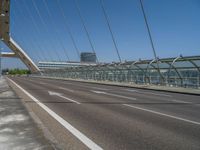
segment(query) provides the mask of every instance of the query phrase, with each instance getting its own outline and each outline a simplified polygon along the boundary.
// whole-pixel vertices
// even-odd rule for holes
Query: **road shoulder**
[[[33,118],[32,112],[28,112],[27,108],[24,105],[21,99],[12,89],[9,85],[5,78],[2,78],[0,81],[1,82],[0,87],[0,141],[0,149],[34,149],[47,150],[56,149],[46,137],[44,136],[43,131],[37,124]]]

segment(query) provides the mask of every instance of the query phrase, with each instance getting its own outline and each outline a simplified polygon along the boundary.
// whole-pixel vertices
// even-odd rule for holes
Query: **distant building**
[[[97,57],[96,58],[96,53],[88,52],[82,52],[80,56],[80,60],[81,62],[92,63],[96,63]]]
[[[39,61],[38,64],[38,66],[40,70],[47,69],[62,69],[72,67],[77,67],[84,66],[95,65],[95,63],[86,63],[82,62],[84,63],[76,62],[70,62],[72,61],[65,62],[49,61]]]

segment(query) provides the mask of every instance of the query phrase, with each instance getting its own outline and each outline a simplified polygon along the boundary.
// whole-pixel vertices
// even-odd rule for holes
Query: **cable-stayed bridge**
[[[31,1],[36,14],[45,30],[42,32],[46,33],[51,32],[48,28],[48,23],[55,31],[54,38],[58,39],[58,43],[63,51],[57,50],[56,44],[54,46],[52,38],[50,41],[54,50],[54,56],[42,49],[43,46],[36,42],[37,37],[33,36],[34,41],[30,42],[36,50],[32,53],[38,53],[36,56],[38,61],[34,60],[31,60],[31,57],[26,54],[26,50],[22,49],[17,42],[14,41],[10,32],[10,26],[12,22],[10,19],[10,7],[11,1],[1,1],[1,37],[3,41],[13,52],[3,52],[1,56],[10,57],[19,57],[24,64],[34,73],[39,72],[49,76],[53,75],[71,78],[87,79],[109,81],[152,84],[157,84],[190,87],[200,87],[200,63],[199,56],[182,56],[182,55],[169,58],[160,59],[157,53],[154,45],[154,41],[152,37],[151,29],[148,22],[147,14],[146,14],[143,1],[138,1],[140,5],[139,5],[149,39],[151,47],[149,53],[152,53],[153,59],[143,60],[140,59],[135,61],[126,61],[122,60],[116,39],[114,35],[109,15],[106,9],[104,1],[99,0],[99,3],[110,37],[115,50],[114,54],[119,59],[112,63],[100,63],[98,53],[96,53],[95,46],[84,17],[78,1],[74,1],[75,7],[76,10],[90,47],[92,52],[97,55],[95,64],[78,66],[70,65],[63,68],[62,63],[59,67],[59,63],[55,64],[51,62],[74,61],[69,58],[69,54],[62,41],[59,41],[61,39],[59,31],[56,27],[58,25],[53,21],[47,22],[41,12],[38,5],[35,1]],[[73,33],[72,33],[66,13],[62,5],[62,1],[56,0],[55,4],[56,4],[65,27],[66,34],[69,34],[69,39],[71,40],[74,50],[80,59],[80,50]],[[31,21],[35,31],[39,36],[43,34],[40,30],[40,27],[34,17],[34,15],[25,5],[14,0],[12,2],[17,5],[13,12],[15,14],[25,12]],[[42,2],[49,18],[53,20],[53,12],[51,12],[48,2],[44,0]],[[63,61],[62,56],[66,56],[65,57]],[[41,62],[50,62],[45,64]],[[41,69],[38,68],[38,64]]]
[[[161,57],[152,29],[153,25],[149,16],[147,7],[150,2],[146,0],[138,0],[128,1],[126,6],[123,1],[110,2],[111,6],[116,7],[117,11],[113,13],[108,5],[110,1],[102,0],[87,0],[87,5],[85,1],[77,0],[0,0],[0,15],[1,58],[19,58],[33,74],[29,76],[5,76],[10,86],[17,93],[16,98],[22,100],[28,109],[42,128],[38,130],[49,137],[35,136],[38,132],[32,134],[25,127],[29,125],[22,116],[18,110],[14,113],[15,117],[10,121],[4,116],[0,125],[0,132],[3,136],[4,149],[12,149],[17,144],[23,147],[27,142],[35,148],[33,142],[37,137],[42,144],[51,142],[53,149],[90,149],[94,150],[109,149],[137,149],[141,150],[156,149],[175,149],[186,150],[191,149],[200,150],[200,123],[199,110],[200,80],[200,55],[184,55],[180,54],[169,57]],[[148,42],[148,51],[141,51],[142,56],[150,56],[145,59],[141,59],[137,52],[125,51],[128,46],[121,47],[119,39],[127,40],[132,32],[130,28],[119,27],[128,34],[118,39],[112,18],[114,16],[118,18],[123,12],[119,9],[125,5],[128,10],[133,1],[134,7],[139,13],[137,20],[134,25],[140,20],[143,24],[138,24],[138,29],[144,28],[145,37],[139,31],[139,36],[146,40],[134,44],[144,46],[144,41]],[[13,96],[8,98],[9,93],[4,80],[0,79],[0,100],[11,99],[12,103],[7,105],[13,106]],[[97,38],[92,33],[90,28],[95,28],[100,44],[113,47],[106,50],[98,50]],[[15,126],[21,122],[22,127],[15,129],[18,137],[12,139],[9,127]],[[123,20],[114,23],[126,24],[125,20],[131,20],[127,16],[123,16]],[[95,13],[88,18],[88,13],[83,6],[91,9],[90,14]],[[100,28],[106,28],[106,34],[109,38],[102,37],[104,31]],[[25,132],[33,137],[25,141]],[[0,107],[0,112],[6,110],[3,103]],[[4,129],[4,122],[10,123],[8,127]],[[88,24],[91,20],[95,22],[92,26]],[[125,54],[130,55],[129,59],[124,58]],[[97,20],[99,16],[103,17],[101,21]],[[77,19],[73,25],[69,22]],[[161,3],[152,0],[153,4]],[[181,3],[173,1],[173,5]],[[70,50],[66,47],[71,44]],[[161,20],[159,26],[163,25]],[[170,32],[168,28],[165,33]],[[105,59],[106,55],[110,55]]]

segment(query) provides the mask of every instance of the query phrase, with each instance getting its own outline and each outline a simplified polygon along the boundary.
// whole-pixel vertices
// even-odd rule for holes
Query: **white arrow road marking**
[[[77,138],[90,149],[93,150],[102,150],[104,149],[100,147],[100,146],[95,143],[90,139],[78,130],[65,120],[62,118],[57,114],[45,105],[42,103],[37,99],[29,93],[19,85],[12,80],[8,78],[8,80],[9,80],[17,87],[28,96],[34,101],[43,109],[48,113],[56,120],[62,125]],[[55,94],[55,92],[52,93]]]
[[[127,104],[122,104],[125,106],[140,110],[148,112],[162,116],[163,116],[175,119],[190,123],[198,125],[200,125],[200,122],[198,122],[186,119],[183,118],[170,115],[155,111],[152,110],[139,107]]]
[[[74,100],[64,96],[60,93],[55,92],[51,91],[48,91],[49,95],[54,96],[58,96],[59,97],[67,100],[73,102],[77,104],[82,104]]]
[[[126,99],[132,100],[136,100],[136,98],[124,96],[110,93],[105,92],[101,91],[96,91],[90,90],[93,92],[98,94],[102,94],[106,95],[113,96]]]

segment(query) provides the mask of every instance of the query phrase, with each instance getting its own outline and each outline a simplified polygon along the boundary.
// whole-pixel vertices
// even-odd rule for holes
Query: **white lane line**
[[[77,83],[73,84],[75,83],[63,83],[65,84],[69,84],[80,87],[90,88],[94,89],[103,90],[111,90],[106,88],[101,88],[92,86],[80,85],[75,84]]]
[[[29,79],[25,78],[23,78],[24,80],[32,82],[35,84],[36,81],[34,80]],[[40,81],[38,82],[37,83],[37,84],[46,85],[48,84],[41,81]]]
[[[180,103],[191,104],[193,104],[191,102],[187,102],[182,100],[172,99],[166,99],[163,101],[168,101]],[[150,94],[146,92],[141,92],[137,90],[127,89],[126,90],[128,91],[140,93],[145,94],[145,93]],[[166,95],[164,96],[173,97],[170,95]],[[152,93],[151,92],[151,94],[152,94]],[[155,96],[155,93],[154,94]],[[157,94],[156,93],[156,95],[157,95]],[[159,93],[159,95],[160,95],[160,94]]]
[[[59,87],[58,87],[56,88],[61,89],[69,92],[73,92],[75,91],[67,88]]]
[[[67,100],[73,102],[77,104],[82,104],[74,100],[64,96],[60,93],[55,92],[51,91],[48,91],[49,95],[53,96],[51,95],[56,96],[58,96],[59,97]]]
[[[70,92],[74,92],[75,91],[67,88],[57,86],[53,86],[55,88],[56,88]],[[47,85],[48,85],[52,87],[52,85],[52,84],[41,82],[40,83],[40,84]]]
[[[122,98],[132,100],[137,100],[137,99],[133,97],[129,97],[115,94],[105,92],[101,91],[97,91],[91,90],[93,93],[102,94],[106,95],[111,96]]]
[[[88,88],[100,90],[111,90],[106,88],[101,88],[92,86],[78,85],[73,83],[69,83],[63,82],[63,84],[68,85],[70,85],[78,87]]]
[[[171,95],[163,94],[155,93],[149,92],[145,92],[145,93],[154,95],[159,96],[172,97]]]
[[[181,100],[171,99],[173,100],[168,100],[171,101],[181,103],[189,104],[193,104],[190,102],[186,102]]]
[[[76,85],[75,86],[83,87],[88,88],[101,90],[108,90],[110,89],[96,87],[92,86],[79,85],[74,84]]]
[[[56,88],[64,90],[69,92],[73,92],[75,91],[67,88],[56,86],[53,87]],[[48,85],[52,87],[52,84],[47,83],[43,82],[40,81],[39,84],[46,85]],[[31,81],[35,83],[34,81],[30,80]]]
[[[155,111],[143,108],[131,105],[127,104],[122,104],[125,106],[126,106],[136,109],[148,112],[162,116],[168,117],[171,118],[178,120],[179,120],[190,123],[197,125],[200,125],[200,122],[198,122],[186,119],[183,118],[170,115]]]
[[[57,114],[45,105],[42,103],[28,92],[12,80],[8,78],[8,80],[9,80],[23,92],[28,96],[34,101],[42,108],[48,113],[64,127],[70,132],[84,144],[90,149],[93,150],[102,150],[104,149],[100,147],[100,146],[95,143],[90,139],[82,133],[79,130],[72,126],[72,125],[62,118]]]
[[[89,87],[91,88],[99,90],[111,90],[109,89],[103,88],[95,87]]]
[[[158,96],[173,97],[171,95],[163,94],[159,93],[161,94],[157,93],[149,92],[144,92],[136,90],[129,89],[125,89],[126,91],[139,93],[144,94],[150,94]]]
[[[107,94],[103,91],[95,91],[91,90],[91,92],[99,94]]]

